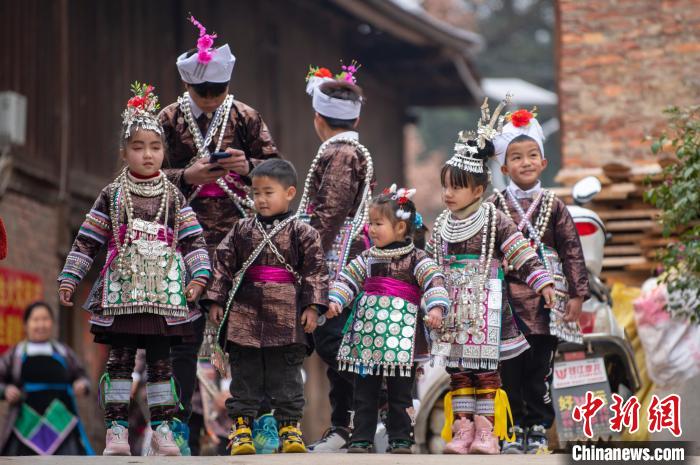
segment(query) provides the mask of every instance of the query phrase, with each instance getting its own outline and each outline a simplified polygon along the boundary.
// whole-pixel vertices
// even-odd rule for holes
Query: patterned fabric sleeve
[[[196,282],[205,287],[211,275],[211,265],[207,251],[202,228],[197,219],[196,215],[191,207],[187,206],[181,209],[179,217],[178,242],[182,251],[187,269],[192,281]],[[184,203],[184,197],[180,193],[182,203]]]
[[[158,118],[163,128],[166,146],[172,150],[176,146],[175,139],[177,137],[175,116],[177,112],[177,105],[169,105],[160,112]],[[193,187],[186,182],[184,178],[184,168],[164,168],[163,170],[170,181],[187,196],[191,195]]]
[[[80,380],[86,383],[88,390],[90,389],[92,384],[83,364],[80,360],[75,352],[69,347],[63,344],[57,343],[58,347],[65,352],[69,368],[69,375],[72,382]]]
[[[519,273],[528,286],[539,293],[544,287],[555,284],[549,272],[547,271],[529,242],[517,228],[515,224],[501,212],[497,211],[498,218],[497,225],[497,243],[507,262],[512,269]]]
[[[565,205],[561,200],[557,198],[554,205],[555,209],[552,221],[554,222],[553,227],[555,248],[562,262],[563,270],[565,276],[568,282],[569,294],[571,298],[582,297],[585,301],[589,296],[589,286],[588,275],[580,239],[574,221]]]
[[[338,303],[342,307],[348,306],[361,291],[365,280],[367,276],[366,252],[361,254],[347,264],[338,276],[336,281],[332,284],[329,297],[330,301]]]
[[[310,224],[319,231],[324,251],[330,251],[345,220],[353,210],[359,191],[362,186],[362,164],[355,147],[347,144],[332,144],[326,151],[332,151],[331,158],[321,178],[319,187],[314,200],[315,207],[311,219]]]
[[[17,346],[13,346],[0,356],[0,399],[4,399],[5,388],[6,389],[8,385],[13,384],[12,375],[12,369],[13,361],[15,358],[15,351],[17,350]]]
[[[414,275],[423,292],[423,297],[425,301],[425,308],[429,311],[435,307],[442,307],[444,313],[447,311],[450,305],[449,295],[445,287],[445,278],[436,262],[421,251],[418,262],[414,269]]]
[[[319,313],[323,313],[327,310],[328,304],[328,296],[329,292],[328,285],[329,278],[326,263],[321,245],[319,233],[310,226],[297,220],[296,224],[298,233],[297,242],[302,260],[299,269],[301,277],[300,302],[300,307],[302,311],[311,306],[315,306]]]
[[[214,302],[223,307],[227,302],[229,293],[232,287],[234,276],[242,264],[238,260],[235,245],[238,239],[238,234],[240,222],[237,222],[231,230],[216,248],[213,255],[212,274],[212,278],[202,300],[206,308],[210,302]]]
[[[72,292],[89,271],[95,257],[103,246],[109,241],[112,233],[111,223],[109,215],[110,190],[108,186],[102,190],[80,228],[69,253],[61,273],[58,278],[59,290],[68,290]]]
[[[248,155],[251,163],[254,167],[266,160],[272,158],[279,158],[280,156],[278,149],[271,135],[267,126],[259,112],[248,106],[240,102],[236,101],[235,103],[244,119],[244,124],[246,127],[247,145],[250,151]],[[233,119],[235,112],[231,111]]]

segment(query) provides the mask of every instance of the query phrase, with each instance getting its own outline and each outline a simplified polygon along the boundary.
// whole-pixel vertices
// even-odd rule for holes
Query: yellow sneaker
[[[279,429],[279,433],[281,444],[281,453],[305,453],[307,452],[300,429],[294,424],[286,424]]]
[[[237,455],[249,455],[256,454],[256,450],[252,438],[252,432],[250,426],[251,420],[246,417],[237,417],[234,421],[229,438],[229,445],[232,456]]]

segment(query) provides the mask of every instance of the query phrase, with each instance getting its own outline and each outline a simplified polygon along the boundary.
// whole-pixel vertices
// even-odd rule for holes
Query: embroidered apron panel
[[[414,359],[415,334],[419,307],[399,297],[380,295],[368,295],[362,294],[356,301],[355,311],[345,330],[338,356],[342,370],[360,373],[367,371],[378,374],[393,375],[396,369],[401,373],[411,369]]]
[[[51,455],[56,451],[78,423],[77,417],[58,399],[54,399],[42,416],[24,402],[21,406],[19,415],[15,423],[13,430],[20,441],[40,455]]]
[[[118,268],[118,259],[113,260],[105,273],[102,300],[103,316],[119,315],[145,312],[180,318],[187,317],[189,312],[185,296],[185,267],[183,257],[178,253],[173,257],[170,269],[166,271],[172,252],[167,242],[158,239],[150,240],[143,236],[127,245],[124,259],[124,263],[134,263],[137,271],[133,273],[122,274]],[[163,227],[154,223],[143,222],[148,227]]]

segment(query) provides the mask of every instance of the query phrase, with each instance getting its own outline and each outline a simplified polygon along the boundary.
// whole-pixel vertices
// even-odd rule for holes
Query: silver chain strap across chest
[[[291,265],[287,263],[285,259],[278,250],[272,239],[270,235],[268,235],[265,229],[259,220],[255,217],[255,224],[258,229],[261,233],[263,237],[263,243],[268,245],[270,249],[276,257],[277,260],[284,266],[287,271],[293,275],[298,283],[301,281],[301,276],[293,269]]]
[[[538,196],[529,207],[527,212],[524,211],[517,198],[510,190],[506,190],[506,193],[521,218],[518,228],[520,231],[524,227],[528,230],[529,238],[534,241],[546,269],[551,272],[549,261],[545,259],[545,252],[544,245],[542,241],[551,217],[553,204],[556,195],[551,191],[547,190],[542,190]],[[505,196],[500,192],[496,190],[496,195],[503,206],[503,210],[507,217],[512,221],[514,221],[508,207],[508,202]],[[537,219],[533,226],[531,219],[538,204],[540,208]]]

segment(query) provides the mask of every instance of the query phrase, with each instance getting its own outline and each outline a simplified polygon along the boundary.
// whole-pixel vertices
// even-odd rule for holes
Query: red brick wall
[[[53,305],[54,309],[58,309],[57,288],[56,284],[57,272],[63,266],[57,254],[58,228],[59,216],[57,208],[46,202],[38,202],[26,196],[11,192],[7,192],[0,202],[0,215],[3,219],[7,231],[8,241],[8,257],[0,263],[2,267],[20,270],[37,275],[43,280],[44,300]]]
[[[643,140],[645,136],[658,134],[665,122],[662,111],[666,106],[697,104],[700,97],[700,0],[557,0],[558,47],[557,51],[563,162],[564,167],[587,166],[600,166],[611,160],[645,161],[651,158],[648,141]]]

